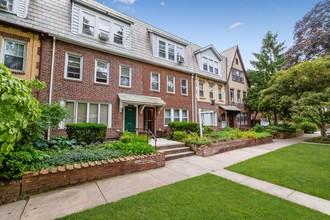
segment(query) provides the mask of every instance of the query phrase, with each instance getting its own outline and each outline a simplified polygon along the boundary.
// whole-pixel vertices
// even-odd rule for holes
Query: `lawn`
[[[159,188],[126,198],[114,203],[110,203],[72,215],[68,216],[63,219],[126,219],[277,219],[330,219],[330,217],[321,213],[264,193],[233,182],[211,174],[204,175]]]
[[[253,158],[228,167],[226,169],[246,175],[269,182],[319,197],[330,200],[330,145],[299,143],[275,151],[270,153]]]

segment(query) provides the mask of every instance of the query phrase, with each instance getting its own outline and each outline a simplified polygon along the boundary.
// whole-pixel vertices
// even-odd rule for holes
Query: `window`
[[[234,69],[232,71],[232,80],[235,81],[239,82],[244,83],[244,76],[243,78],[244,73],[241,71]]]
[[[236,58],[235,61],[236,65],[238,65],[238,58]]]
[[[230,89],[230,102],[232,102],[233,104],[234,100],[234,89]]]
[[[218,99],[221,100],[222,100],[222,86],[220,85],[218,85]]]
[[[213,60],[209,59],[209,72],[213,73]]]
[[[237,90],[237,103],[241,103],[241,91],[239,90]]]
[[[177,62],[179,56],[183,57],[184,59],[184,51],[183,47],[180,46],[173,42],[168,41],[164,39],[158,39],[158,57],[169,60],[170,61]]]
[[[203,69],[204,71],[208,71],[208,59],[204,57],[203,58]]]
[[[167,126],[169,122],[180,121],[188,121],[188,110],[182,109],[165,109],[164,114],[164,125]]]
[[[158,47],[159,51],[158,56],[164,58],[166,58],[166,43],[163,41],[159,40],[159,49]]]
[[[244,125],[248,125],[248,113],[244,113]]]
[[[81,55],[69,54],[71,53],[66,53],[66,57],[65,74],[65,78],[80,80],[82,79],[82,74],[83,58]]]
[[[121,45],[123,45],[123,35],[124,27],[120,25],[116,24],[114,24],[114,43]]]
[[[214,85],[210,84],[209,85],[209,98],[212,99],[214,98]]]
[[[246,125],[244,126],[248,125],[248,113],[239,113],[237,116],[237,121],[238,125],[242,126]]]
[[[100,18],[99,23],[99,33],[103,33],[108,35],[109,37],[110,33],[110,29],[111,25],[110,21]]]
[[[186,79],[181,79],[181,95],[188,95],[188,80]]]
[[[154,91],[160,91],[160,74],[158,73],[151,73],[151,90]]]
[[[175,93],[175,77],[171,76],[167,76],[167,92],[170,93]]]
[[[219,70],[218,63],[217,61],[214,61],[214,73],[218,75],[219,74]]]
[[[94,33],[96,17],[95,16],[85,12],[82,12],[82,33],[89,36],[93,36],[94,38]]]
[[[244,90],[243,93],[243,100],[244,102],[244,98],[245,98],[247,94]]]
[[[199,97],[204,97],[204,83],[200,82],[199,85]]]
[[[21,42],[16,41],[7,39],[5,39],[4,42],[4,65],[12,70],[17,71],[24,71],[25,59],[26,48],[26,44]]]
[[[217,124],[217,119],[216,121],[217,115],[216,117],[217,113],[214,111],[203,111],[205,112],[201,112],[201,120],[203,125],[208,126],[216,126]]]
[[[95,65],[95,82],[100,83],[108,84],[109,82],[109,63],[104,61],[96,60]]]
[[[111,109],[112,105],[111,104],[101,103],[86,103],[74,101],[65,101],[65,106],[68,111],[70,116],[65,120],[65,124],[74,123],[83,123],[87,122],[94,123],[100,123],[108,125],[108,127],[111,127]]]
[[[242,113],[238,113],[237,116],[237,124],[240,125],[241,125],[241,117]],[[243,119],[243,118],[242,117],[242,119]]]
[[[0,8],[2,9],[13,12],[14,8],[14,2],[13,1],[15,0],[8,0],[6,1],[7,3],[7,7],[5,8]],[[2,3],[0,0],[1,4],[1,5],[5,3]]]
[[[125,87],[131,87],[131,67],[126,66],[122,65],[120,67],[120,86]]]

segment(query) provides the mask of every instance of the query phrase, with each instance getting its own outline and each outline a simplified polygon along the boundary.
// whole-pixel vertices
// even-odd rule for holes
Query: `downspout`
[[[44,40],[44,34],[39,34],[40,43],[39,54],[39,61],[38,70],[39,72],[38,76],[38,80],[42,82],[41,73],[42,64],[43,58],[42,60],[42,55]],[[40,95],[40,89],[37,93],[37,98],[39,101]]]
[[[192,122],[195,122],[195,115],[194,111],[195,113],[194,107],[195,109],[194,99],[195,95],[194,90],[194,74],[192,74],[191,77],[191,85],[192,101],[192,114],[191,112],[192,116]]]
[[[53,84],[54,70],[55,54],[56,38],[57,37],[53,37],[52,55],[51,68],[50,76],[49,93],[49,105],[52,104],[52,96]],[[50,126],[48,129],[47,140],[50,140]]]

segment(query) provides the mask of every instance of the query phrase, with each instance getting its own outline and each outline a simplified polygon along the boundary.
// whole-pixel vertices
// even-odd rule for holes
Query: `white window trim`
[[[26,56],[27,46],[27,42],[21,41],[14,39],[6,37],[4,37],[2,41],[2,48],[0,56],[1,55],[0,59],[1,57],[1,62],[4,63],[5,61],[5,43],[6,41],[10,41],[15,42],[19,44],[23,44],[24,45],[23,62],[22,70],[11,69],[12,71],[17,72],[23,73],[25,72],[26,62]]]
[[[218,93],[217,91],[218,96],[218,100],[223,100],[223,91],[222,93],[223,89],[223,86],[219,85],[217,85],[218,89]],[[221,95],[221,99],[219,99],[219,94],[222,94]],[[219,92],[220,90],[220,93]]]
[[[182,55],[185,60],[185,48],[184,46],[169,40],[162,38],[158,36],[156,38],[156,57],[161,59],[169,61],[174,63],[178,63],[177,59],[177,49],[178,47],[182,49]],[[160,56],[159,55],[159,41],[161,41],[165,42],[165,58]],[[174,60],[170,60],[168,57],[168,52],[169,52],[168,48],[168,44],[174,45]]]
[[[75,53],[70,52],[66,52],[65,57],[64,78],[70,80],[78,81],[82,81],[83,75],[83,55]],[[80,77],[79,79],[68,77],[67,76],[68,59],[68,57],[69,55],[77,57],[80,57]]]
[[[242,99],[241,94],[241,90],[237,90],[236,93],[237,98],[236,96],[237,99],[237,103],[241,103]],[[239,98],[239,99],[238,100],[238,98]]]
[[[220,62],[219,60],[215,60],[212,58],[208,56],[204,55],[202,55],[200,67],[200,69],[204,72],[210,73],[216,75],[220,75],[220,70],[221,72],[219,64]],[[205,70],[204,69],[203,63],[204,59],[207,59],[207,71]],[[212,62],[213,71],[211,73],[210,68],[210,62]],[[218,73],[215,73],[215,69],[218,69]]]
[[[119,65],[119,87],[126,88],[131,88],[132,84],[132,67],[127,65]],[[122,75],[121,71],[121,67],[125,67],[129,68],[129,86],[121,85],[121,73]]]
[[[113,19],[109,19],[109,18],[98,14],[92,11],[85,9],[80,8],[79,13],[78,30],[78,34],[84,37],[100,41],[98,37],[100,32],[100,27],[99,29],[100,23],[100,19],[106,20],[106,21],[110,22],[109,40],[105,42],[101,41],[102,42],[108,44],[115,45],[119,47],[125,47],[125,41],[127,34],[126,35],[127,29],[126,31],[127,27],[128,26],[118,21]],[[90,36],[83,33],[82,34],[82,29],[83,13],[86,13],[95,16],[94,36]],[[123,27],[123,44],[118,44],[114,42],[114,26],[115,24]]]
[[[175,110],[179,110],[179,120],[181,123],[183,118],[182,115],[182,111],[187,111],[187,122],[189,122],[189,110],[187,109],[183,109],[171,108],[167,108],[165,109],[164,110],[164,127],[168,127],[168,125],[166,125],[165,118],[165,114],[166,110],[170,110],[170,118],[171,116],[170,122],[174,122],[174,112]]]
[[[229,100],[231,103],[235,103],[235,89],[234,88],[230,88],[229,91]],[[231,100],[231,89],[233,92],[233,97],[232,95],[233,99],[234,100]]]
[[[17,15],[18,1],[19,0],[13,0],[13,10],[12,11],[4,9],[0,9],[0,12],[4,12],[12,14]]]
[[[209,114],[209,113],[213,114],[214,120],[215,124],[204,124],[203,122],[203,125],[208,126],[217,126],[217,112],[215,111],[209,110],[211,111],[204,110],[206,111],[202,111],[201,114],[201,115],[206,113]]]
[[[175,84],[176,86],[175,81],[175,77],[171,75],[168,75],[167,78],[167,93],[174,94],[175,94],[175,86],[176,88]],[[169,77],[172,77],[173,79],[173,91],[170,91],[168,90],[169,86]]]
[[[189,88],[188,83],[188,79],[182,78],[180,80],[180,85],[181,95],[188,96],[189,92],[188,93],[189,89],[188,91]],[[186,92],[187,90],[186,94],[182,93],[182,81],[186,81]]]
[[[87,104],[86,119],[87,124],[89,122],[89,118],[90,104],[97,104],[98,106],[98,122],[96,123],[100,123],[100,106],[103,105],[108,105],[108,123],[107,128],[112,128],[112,104],[110,103],[102,103],[88,102],[72,100],[61,100],[60,102],[61,106],[64,106],[65,108],[66,102],[73,102],[74,104],[74,108],[73,123],[77,123],[78,109],[78,104]],[[60,124],[58,128],[61,129],[65,129],[65,120],[63,120]]]
[[[95,63],[94,76],[94,83],[96,84],[109,85],[109,81],[110,67],[110,63],[108,61],[97,59],[95,59]],[[97,80],[97,62],[102,62],[107,63],[107,82],[105,83],[95,81]]]
[[[198,94],[200,98],[205,98],[205,83],[203,83],[199,82],[198,87]],[[201,83],[202,85],[203,96],[200,95],[200,91],[201,91],[200,87]]]
[[[209,97],[210,99],[215,99],[214,96],[215,93],[214,88],[215,88],[214,84],[210,84],[209,82]],[[212,89],[212,96],[214,97],[211,98],[210,93],[211,95],[211,87]]]
[[[160,81],[160,73],[156,72],[151,72],[150,75],[150,91],[160,92],[160,84],[161,86]],[[152,78],[153,74],[159,75],[158,76],[158,90],[153,89],[152,86]]]

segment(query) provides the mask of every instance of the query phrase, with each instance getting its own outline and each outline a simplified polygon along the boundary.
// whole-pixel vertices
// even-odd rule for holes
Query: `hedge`
[[[96,142],[103,142],[106,138],[107,125],[103,124],[91,123],[79,123],[77,124],[68,124],[66,125],[67,129],[67,134],[69,139],[74,139],[76,140],[78,144],[84,142],[88,144]]]

